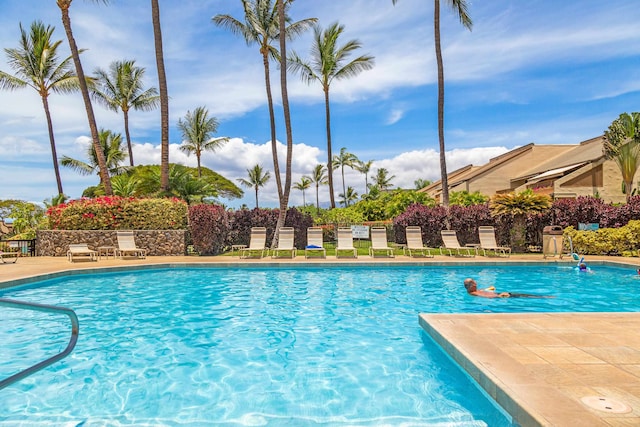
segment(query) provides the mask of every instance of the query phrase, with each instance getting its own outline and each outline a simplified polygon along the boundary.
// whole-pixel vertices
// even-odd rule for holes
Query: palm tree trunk
[[[168,93],[163,54],[162,37],[160,18],[159,4],[158,0],[151,0],[152,16],[157,69],[159,85],[160,106],[161,114],[161,190],[166,193],[170,190],[169,177],[169,118]]]
[[[316,184],[316,202],[317,214],[319,214],[319,184]]]
[[[259,207],[258,202],[258,191],[259,189],[257,185],[255,187],[256,206],[256,210]]]
[[[201,172],[201,154],[199,153],[198,152],[196,156],[197,158],[197,166],[198,178],[200,178],[202,177]]]
[[[131,142],[129,128],[129,123],[128,110],[123,109],[125,134],[127,142],[129,158],[130,160],[130,166],[134,167],[134,162]]]
[[[59,195],[63,195],[63,190],[59,168],[54,135],[52,121],[49,108],[47,96],[43,96],[42,99],[46,117],[48,129],[51,148],[54,169],[57,185]]]
[[[291,185],[292,150],[293,146],[293,142],[289,104],[287,86],[287,69],[286,38],[285,30],[286,26],[285,11],[284,0],[277,0],[279,25],[280,59],[280,77],[281,93],[286,133],[286,141],[287,147],[285,173],[285,183],[280,203],[279,213],[273,240],[272,247],[277,247],[279,236],[279,229],[285,225],[285,222]]]
[[[106,163],[104,152],[101,147],[95,117],[90,98],[87,83],[80,59],[78,49],[72,31],[69,10],[71,0],[64,1],[58,0],[58,5],[61,10],[63,26],[65,30],[69,44],[76,70],[88,120],[92,141],[96,154],[100,175],[100,179],[106,195],[113,195],[111,183]]]
[[[443,206],[448,207],[449,203],[449,193],[445,151],[444,128],[444,75],[440,36],[440,4],[439,0],[435,0],[434,21],[434,32],[435,48],[437,64],[438,86],[438,124],[439,146],[442,191],[441,196],[441,202]]]
[[[328,161],[327,163],[328,181],[330,197],[330,205],[332,209],[335,208],[334,188],[333,183],[332,151],[332,147],[330,125],[330,117],[329,94],[329,89],[326,87],[324,88],[325,100],[326,131],[327,137],[327,149]]]
[[[341,173],[343,188],[343,193],[345,196],[345,201],[346,199],[346,190],[344,174],[344,165],[342,165],[341,168]],[[346,206],[348,206],[348,203],[345,203]]]
[[[278,156],[277,152],[275,116],[273,104],[273,100],[270,82],[270,71],[268,53],[268,51],[263,53],[263,62],[265,74],[265,84],[268,102],[268,106],[270,122],[271,138],[272,154],[274,167],[274,171],[276,182],[279,200],[281,200],[283,196],[282,184],[281,179]]]

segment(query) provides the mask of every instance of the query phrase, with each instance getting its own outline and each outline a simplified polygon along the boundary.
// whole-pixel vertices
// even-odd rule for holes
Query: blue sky
[[[445,136],[449,172],[468,164],[481,165],[491,158],[524,144],[575,144],[601,134],[620,113],[640,110],[640,12],[636,4],[627,0],[535,1],[496,0],[467,2],[474,25],[469,33],[443,3],[441,30],[446,79]],[[342,42],[357,38],[363,46],[360,52],[375,56],[375,67],[354,78],[331,84],[332,137],[334,154],[344,147],[363,161],[374,160],[372,174],[381,166],[389,170],[397,187],[412,188],[416,179],[439,179],[436,67],[433,42],[432,1],[400,0],[394,8],[389,0],[295,1],[290,13],[294,21],[314,16],[324,28],[337,21],[345,26]],[[246,170],[258,163],[273,171],[262,63],[256,46],[247,46],[243,40],[210,23],[215,14],[229,14],[242,20],[240,0],[160,0],[170,104],[170,161],[195,166],[196,159],[179,151],[181,136],[175,123],[189,110],[205,105],[220,122],[218,135],[232,138],[221,150],[203,155],[202,164],[233,180],[246,177]],[[13,92],[0,91],[0,167],[4,173],[0,199],[15,198],[38,202],[57,194],[45,119],[40,98],[31,88]],[[109,5],[74,0],[70,12],[77,45],[88,50],[82,56],[85,72],[90,73],[97,67],[107,68],[113,60],[133,59],[147,70],[147,86],[157,86],[149,1],[112,0]],[[294,183],[326,159],[324,104],[321,86],[303,84],[296,75],[288,76],[293,125],[294,149],[293,169]],[[56,27],[54,38],[63,40],[62,55],[70,54],[58,10],[53,0],[0,0],[0,48],[17,47],[20,21],[26,28],[36,19]],[[80,94],[50,96],[58,154],[83,159],[88,143],[88,126]],[[136,164],[159,163],[159,111],[131,113],[130,121]],[[97,184],[97,177],[85,177],[62,167],[63,191],[72,198],[78,198],[86,186]],[[123,133],[122,116],[95,105],[98,126]],[[274,179],[260,191],[260,206],[278,205]],[[288,45],[305,59],[309,56],[310,32]],[[347,168],[345,181],[359,193],[364,193],[364,176]],[[253,190],[246,190],[243,200],[220,200],[228,206],[255,205]],[[292,189],[291,205],[302,204],[302,192]],[[274,94],[279,95],[279,73],[273,66]],[[4,52],[0,52],[0,70],[10,72]],[[330,200],[326,186],[320,193],[321,203]],[[339,173],[335,176],[336,194],[342,191]],[[279,125],[278,140],[285,141],[284,129]],[[276,120],[283,122],[280,108]]]

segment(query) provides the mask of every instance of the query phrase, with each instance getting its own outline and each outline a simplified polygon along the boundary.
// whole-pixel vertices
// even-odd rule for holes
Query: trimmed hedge
[[[595,255],[615,255],[630,256],[637,255],[638,248],[640,248],[640,220],[630,220],[626,226],[614,228],[602,228],[592,231],[583,231],[577,230],[573,227],[569,227],[564,230],[564,235],[569,236],[572,240],[574,252],[582,254]]]
[[[90,199],[86,198],[75,200],[49,208],[47,212],[49,219],[50,228],[56,230],[115,230],[122,229],[145,230],[178,230],[187,228],[187,204],[182,200],[175,198],[142,198],[111,196]]]

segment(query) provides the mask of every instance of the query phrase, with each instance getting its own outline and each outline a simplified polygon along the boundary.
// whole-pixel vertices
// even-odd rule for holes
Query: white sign
[[[369,239],[369,226],[359,225],[352,225],[351,227],[353,238],[362,239]]]

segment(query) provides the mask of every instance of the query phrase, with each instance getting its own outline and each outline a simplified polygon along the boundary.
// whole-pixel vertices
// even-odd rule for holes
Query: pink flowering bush
[[[187,228],[187,204],[182,200],[175,198],[142,198],[111,196],[105,196],[96,198],[83,198],[75,200],[49,208],[47,212],[51,229],[58,230],[112,230],[123,229],[146,230],[174,230]]]

